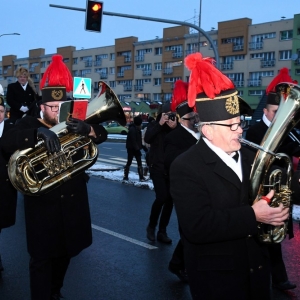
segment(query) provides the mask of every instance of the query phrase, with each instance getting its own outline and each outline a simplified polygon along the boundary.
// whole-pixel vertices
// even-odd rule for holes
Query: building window
[[[115,74],[115,67],[111,67],[109,68],[110,74],[114,75],[112,74]]]
[[[110,60],[113,61],[115,60],[115,53],[110,53]]]
[[[41,68],[45,68],[46,66],[46,62],[44,61],[43,60],[40,64]]]
[[[161,78],[154,78],[154,86],[161,86]]]
[[[92,61],[92,56],[83,56],[85,57],[80,57],[80,61]]]
[[[262,96],[264,91],[260,90],[249,90],[249,96]]]
[[[155,50],[155,55],[162,55],[162,47],[156,47]]]
[[[78,64],[78,58],[73,58],[73,63],[74,65]]]
[[[282,50],[284,51],[279,51],[279,60],[291,60],[292,52],[292,50]]]
[[[280,34],[280,40],[289,40],[293,38],[293,30],[288,30],[286,31],[281,31]]]
[[[116,82],[114,81],[109,81],[109,85],[111,88],[115,88],[116,86]]]
[[[96,57],[96,60],[107,59],[108,58],[108,54],[99,54],[101,55],[96,55],[95,59]]]
[[[162,70],[162,63],[154,63],[154,69],[157,70]]]

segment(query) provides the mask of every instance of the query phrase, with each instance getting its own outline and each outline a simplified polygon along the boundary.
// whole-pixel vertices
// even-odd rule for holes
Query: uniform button
[[[25,141],[28,142],[28,138],[25,138]]]
[[[255,272],[254,271],[251,267],[250,272],[251,273]]]
[[[252,238],[252,235],[248,235],[248,238]]]
[[[64,195],[61,195],[61,198],[64,198]]]
[[[75,194],[71,194],[71,197],[75,196],[73,195]]]
[[[10,179],[6,179],[7,183],[9,180]]]
[[[263,267],[264,266],[259,266],[258,268],[260,271]]]

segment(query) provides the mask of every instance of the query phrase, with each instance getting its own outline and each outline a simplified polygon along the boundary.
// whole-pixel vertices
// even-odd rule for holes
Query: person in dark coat
[[[22,118],[25,113],[28,112],[32,104],[36,99],[37,95],[35,90],[33,89],[34,85],[29,83],[29,73],[27,69],[23,67],[19,67],[16,71],[17,82],[12,83],[8,84],[7,88],[7,92],[6,99],[7,103],[10,107],[10,119],[14,124],[18,119]]]
[[[52,190],[40,196],[24,195],[24,200],[27,246],[30,257],[29,269],[30,273],[31,300],[49,299],[54,300],[61,298],[60,289],[62,288],[65,275],[71,258],[77,255],[84,249],[91,245],[92,239],[91,222],[87,189],[87,176],[83,171]],[[72,76],[62,60],[62,56],[55,55],[45,74],[41,83],[42,94],[41,107],[43,114],[43,119],[26,115],[10,130],[3,137],[3,150],[8,154],[20,149],[34,148],[38,140],[44,140],[44,146],[49,153],[57,153],[61,150],[60,140],[52,130],[48,130],[58,123],[59,104],[67,99],[66,92],[72,91]],[[89,124],[76,118],[69,118],[67,125],[67,131],[88,136],[97,144],[105,141],[107,137],[107,131],[99,124]],[[82,156],[82,149],[72,157],[75,161]],[[60,77],[59,83],[55,80],[58,76],[56,70],[66,73]],[[46,80],[52,82],[53,86],[43,86]]]
[[[203,299],[233,299],[246,300],[270,299],[270,277],[268,253],[265,245],[259,243],[257,239],[257,222],[275,225],[282,225],[289,215],[289,208],[283,208],[282,204],[277,208],[272,208],[268,205],[275,192],[271,191],[253,204],[249,204],[249,176],[253,155],[251,151],[240,146],[239,138],[242,134],[245,123],[240,121],[239,104],[237,93],[233,83],[214,66],[210,58],[202,59],[200,52],[186,56],[185,63],[191,72],[189,84],[188,102],[191,107],[195,105],[195,97],[200,120],[200,128],[201,136],[199,142],[177,157],[170,166],[170,188],[182,233],[181,236],[184,247],[184,255],[191,293],[194,300]],[[205,85],[196,85],[205,81]]]
[[[179,119],[179,123],[177,127],[165,136],[164,143],[164,164],[168,174],[171,165],[175,158],[187,150],[199,140],[200,135],[196,126],[199,121],[198,115],[194,110],[194,108],[189,107],[187,101],[188,83],[184,82],[181,80],[176,80],[172,97],[171,110],[176,112]],[[181,281],[188,282],[184,260],[184,251],[181,239],[180,238],[168,266],[169,271],[176,275]],[[181,232],[180,227],[179,228],[179,232]]]
[[[150,177],[153,183],[156,197],[152,205],[148,225],[146,229],[147,237],[150,241],[155,241],[156,239],[155,233],[157,225],[159,221],[157,236],[157,240],[163,243],[171,244],[172,240],[167,236],[167,228],[173,209],[173,202],[170,194],[168,182],[168,176],[164,164],[164,137],[177,126],[177,120],[175,114],[171,112],[170,103],[169,101],[163,105],[161,113],[157,116],[156,120],[148,124],[144,139],[146,143],[150,144],[149,160],[150,166]]]
[[[279,106],[280,98],[274,89],[274,82],[292,82],[292,80],[288,74],[288,69],[282,68],[276,77],[275,77],[267,88],[267,98],[265,107],[263,110],[263,115],[260,121],[249,128],[246,133],[246,140],[260,145],[275,116]],[[282,254],[282,248],[280,243],[267,245],[270,255],[271,263],[272,285],[281,290],[287,290],[296,288],[296,284],[289,281]],[[289,137],[286,137],[277,152],[288,154],[292,159],[292,155],[299,156],[300,154],[300,148],[298,143],[294,141]],[[270,170],[275,169],[281,169],[285,175],[286,164],[276,160]],[[291,239],[293,236],[293,224],[292,217],[290,217],[288,226],[289,236]],[[286,181],[286,176],[281,177],[285,183]],[[295,175],[299,178],[299,177],[298,173]],[[295,178],[293,178],[293,182],[295,182]],[[256,152],[258,150],[252,150]]]
[[[145,181],[145,179],[143,175],[143,170],[141,157],[142,157],[141,151],[142,147],[142,137],[141,130],[142,118],[139,116],[135,116],[133,124],[130,124],[126,140],[127,158],[127,162],[124,169],[124,175],[123,180],[129,180],[128,176],[130,167],[134,156],[136,160],[138,167],[138,172],[140,181]]]
[[[2,136],[10,129],[14,126],[12,122],[8,119],[4,121],[5,115],[5,107],[3,98],[0,95],[0,184],[1,188],[0,207],[0,234],[2,229],[15,225],[16,216],[17,196],[17,191],[10,182],[8,174],[7,166],[10,156],[2,152]],[[0,277],[1,273],[4,269],[2,264],[1,255],[0,256]]]

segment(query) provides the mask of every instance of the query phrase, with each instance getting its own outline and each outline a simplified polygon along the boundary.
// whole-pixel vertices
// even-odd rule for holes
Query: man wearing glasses
[[[7,89],[7,95],[6,97],[7,103],[10,107],[10,117],[11,121],[15,123],[16,120],[22,118],[24,114],[28,111],[31,105],[37,97],[36,93],[30,84],[28,80],[29,76],[29,73],[27,69],[23,67],[19,67],[16,71],[17,82],[12,83],[8,84]]]
[[[257,242],[257,222],[275,225],[283,225],[290,212],[281,205],[277,208],[271,208],[267,202],[272,198],[274,191],[270,192],[259,201],[249,205],[249,177],[251,165],[253,158],[251,151],[241,146],[239,139],[242,135],[244,124],[240,119],[239,102],[236,90],[232,82],[211,64],[211,59],[202,59],[200,52],[186,56],[185,63],[191,72],[189,83],[188,101],[190,106],[196,105],[200,120],[199,129],[201,136],[197,144],[192,146],[185,152],[176,158],[170,167],[170,188],[181,230],[181,236],[184,248],[185,263],[191,292],[193,299],[254,299],[270,299],[270,281],[269,262],[265,246]]]
[[[88,176],[83,172],[81,172],[50,191],[40,196],[24,195],[24,204],[27,242],[27,247],[30,257],[29,270],[30,278],[31,300],[39,300],[46,299],[57,300],[62,298],[60,291],[63,285],[65,275],[71,258],[77,255],[84,249],[91,245],[92,239],[91,222],[87,189]],[[67,99],[66,93],[72,90],[72,76],[62,61],[62,56],[55,56],[45,73],[49,75],[48,82],[52,82],[54,86],[43,86],[41,81],[42,95],[40,106],[43,113],[43,118],[38,117],[26,116],[18,121],[16,125],[3,136],[1,142],[6,153],[12,153],[19,149],[34,148],[39,140],[43,141],[48,154],[55,154],[61,150],[60,140],[54,132],[49,130],[58,123],[59,104]],[[67,126],[67,131],[89,137],[94,143],[99,144],[105,141],[107,137],[107,131],[100,124],[90,124],[70,117]],[[71,158],[77,162],[83,156],[81,148]],[[65,70],[65,74],[56,75],[53,70]],[[59,81],[55,81],[57,77]]]

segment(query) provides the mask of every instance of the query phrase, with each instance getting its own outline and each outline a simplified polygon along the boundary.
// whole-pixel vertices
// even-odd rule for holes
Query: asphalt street
[[[167,266],[178,239],[177,222],[175,213],[173,213],[168,230],[169,236],[174,240],[170,246],[157,242],[152,243],[147,240],[145,232],[150,210],[154,197],[153,191],[95,177],[91,177],[88,185],[93,231],[93,244],[71,260],[70,266],[66,275],[65,282],[62,292],[66,300],[191,300],[188,287],[167,270]],[[26,246],[23,205],[21,194],[18,200],[16,225],[2,231],[0,238],[0,250],[5,269],[0,282],[0,300],[29,300],[28,256]],[[299,225],[295,223],[295,239],[283,241],[285,261],[290,280],[299,286],[291,292],[280,292],[273,289],[273,299],[277,300],[292,299],[300,299],[300,271],[299,267],[300,255],[299,247],[300,239]]]

